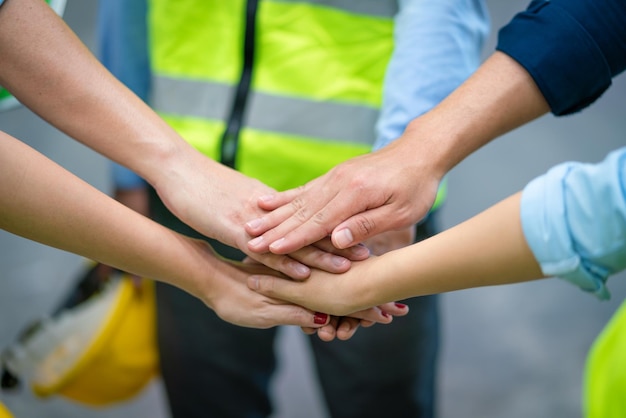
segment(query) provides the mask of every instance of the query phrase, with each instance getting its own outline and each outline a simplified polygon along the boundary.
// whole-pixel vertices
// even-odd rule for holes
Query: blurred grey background
[[[443,335],[439,369],[439,418],[519,418],[536,417],[567,418],[580,416],[581,380],[586,353],[594,338],[626,295],[626,275],[622,273],[610,280],[611,302],[601,302],[557,279],[507,286],[455,292],[442,296]],[[609,151],[626,143],[626,75],[614,79],[614,85],[597,103],[583,113],[563,118],[546,116],[495,141],[456,167],[449,175],[449,198],[442,211],[443,226],[450,227],[523,187],[527,182],[557,163],[568,160],[600,161]],[[0,349],[12,342],[21,328],[31,320],[49,312],[58,302],[83,264],[80,257],[40,245],[0,231]],[[0,129],[26,142],[106,193],[110,191],[105,159],[53,129],[23,107],[0,114]],[[325,418],[326,414],[310,364],[308,349],[298,328],[283,328],[278,349],[280,370],[273,383],[276,412],[274,418]],[[15,393],[0,393],[0,400],[8,406],[17,418],[61,418],[168,417],[160,382],[156,380],[142,394],[130,403],[103,409],[85,408],[58,398],[39,400],[25,390]],[[64,18],[90,48],[94,48],[96,0],[69,0]],[[525,0],[489,1],[493,29],[490,40],[485,47],[485,56],[493,50],[497,29],[528,4]]]

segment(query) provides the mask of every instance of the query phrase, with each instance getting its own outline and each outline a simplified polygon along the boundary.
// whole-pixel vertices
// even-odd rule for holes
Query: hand
[[[302,327],[303,332],[310,335],[316,333],[321,340],[326,341],[332,341],[335,337],[341,340],[348,340],[354,335],[360,326],[365,328],[373,326],[376,322],[365,319],[358,319],[370,310],[368,309],[363,311],[354,313],[349,316],[340,317],[338,316],[332,316],[328,325],[316,329],[314,328]],[[400,303],[388,303],[370,309],[379,312],[384,318],[389,318],[389,324],[394,316],[405,316],[409,311],[408,306]]]
[[[248,248],[255,252],[271,251],[276,254],[289,253],[331,234],[333,244],[338,248],[346,248],[385,231],[406,227],[422,219],[433,205],[439,183],[445,171],[434,166],[433,159],[429,158],[428,146],[424,145],[424,152],[417,152],[406,138],[412,133],[407,129],[403,137],[381,150],[349,160],[337,166],[324,175],[299,188],[260,197],[259,205],[272,212],[246,223],[246,232],[257,237],[248,243]]]
[[[401,304],[387,304],[382,306],[362,310],[345,317],[332,317],[327,325],[318,328],[310,327],[302,327],[303,332],[310,334],[317,332],[320,339],[324,341],[331,341],[336,337],[342,340],[346,340],[352,337],[356,332],[359,326],[368,327],[377,323],[388,324],[392,322],[394,316],[405,316],[408,312],[408,306]],[[248,266],[254,267],[255,275],[263,271],[268,272],[269,270],[250,258],[245,258],[241,264]],[[269,274],[277,275],[276,272],[269,272]],[[283,276],[282,280],[290,280]]]
[[[245,231],[243,226],[247,220],[264,215],[265,211],[259,208],[256,202],[261,195],[274,191],[260,182],[213,161],[194,151],[178,159],[175,164],[168,166],[171,172],[164,172],[159,181],[153,184],[164,203],[177,217],[198,231],[231,246],[238,248],[255,260],[295,279],[305,279],[310,273],[309,266],[337,273],[350,269],[350,260],[360,260],[369,257],[369,250],[360,246],[339,250],[333,247],[329,239],[325,237],[286,256],[267,253],[263,254],[250,251],[247,246],[247,241],[251,238]]]
[[[319,338],[325,341],[331,341],[336,337],[342,340],[346,340],[352,337],[360,325],[364,327],[372,326],[374,322],[363,320],[355,320],[359,313],[355,313],[353,317],[332,317],[329,325],[337,325],[333,327],[322,327],[317,329],[309,328],[303,328],[304,333],[311,334],[317,332]],[[387,252],[407,246],[414,242],[415,238],[415,227],[413,226],[397,231],[390,231],[376,235],[365,242],[371,253],[375,255],[381,255]],[[383,315],[403,316],[408,313],[408,306],[400,303],[388,303],[371,309],[379,310]]]
[[[269,297],[281,299],[318,312],[325,312],[338,317],[348,316],[367,308],[378,305],[370,302],[371,295],[376,292],[375,288],[371,289],[367,287],[368,279],[371,274],[369,267],[377,257],[372,257],[367,260],[355,263],[348,272],[336,275],[318,270],[313,270],[311,276],[305,281],[298,282],[284,279],[270,275],[252,275],[248,281],[248,286],[253,290]]]
[[[231,261],[219,257],[205,241],[199,240],[190,240],[196,251],[201,252],[202,257],[210,264],[195,281],[193,287],[182,288],[199,298],[217,314],[221,319],[236,325],[255,328],[268,328],[279,325],[294,325],[317,328],[329,324],[329,318],[327,314],[315,312],[274,298],[265,296],[252,291],[247,286],[247,278],[254,274],[279,274],[260,264],[249,264]]]

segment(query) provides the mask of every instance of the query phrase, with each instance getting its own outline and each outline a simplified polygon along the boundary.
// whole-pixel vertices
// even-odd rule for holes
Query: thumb
[[[340,249],[344,249],[361,243],[369,238],[378,234],[398,227],[400,216],[394,215],[388,207],[369,210],[360,213],[349,218],[334,228],[331,235],[331,240],[334,246]]]

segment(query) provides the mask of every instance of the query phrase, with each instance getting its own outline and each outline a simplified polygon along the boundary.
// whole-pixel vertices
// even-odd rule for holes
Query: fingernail
[[[302,264],[298,263],[294,263],[295,269],[300,275],[307,277],[310,273],[310,269],[306,266]]]
[[[396,301],[395,306],[401,309],[403,309],[407,307],[407,305],[406,304],[398,303]]]
[[[276,251],[280,250],[280,248],[283,242],[284,242],[284,238],[281,238],[277,240],[270,244],[269,248],[272,250]]]
[[[337,232],[336,239],[337,244],[341,248],[346,248],[350,246],[352,244],[353,240],[353,236],[350,230],[347,228]]]
[[[249,245],[254,247],[258,246],[264,241],[264,237],[263,236],[259,236],[249,241]]]
[[[249,279],[249,287],[254,290],[258,290],[259,288],[259,281],[258,277],[251,276]]]
[[[257,218],[246,223],[246,226],[251,229],[256,229],[262,225],[263,221],[261,218]]]
[[[259,200],[265,202],[269,202],[273,200],[274,199],[274,195],[264,195],[259,197]]]
[[[348,261],[346,258],[338,256],[333,256],[331,259],[332,264],[336,267],[341,267],[345,265]]]
[[[317,324],[324,324],[326,323],[328,318],[328,314],[322,313],[315,313],[314,318],[314,323]]]
[[[382,316],[386,318],[389,318],[390,316],[390,314],[384,311],[381,311]]]
[[[370,249],[363,244],[361,243],[355,246],[351,247],[350,246],[350,251],[356,256],[370,256]]]

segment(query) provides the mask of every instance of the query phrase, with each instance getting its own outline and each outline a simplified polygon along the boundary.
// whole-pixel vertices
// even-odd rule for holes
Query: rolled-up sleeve
[[[523,191],[521,203],[521,216],[524,235],[545,276],[558,276],[603,299],[611,297],[605,284],[608,277],[626,268],[626,146],[611,153],[599,164],[566,163],[556,166],[543,175],[530,182]]]
[[[611,84],[612,78],[626,69],[626,3],[622,0],[533,0],[526,11],[516,15],[509,24],[502,28],[499,32],[497,49],[512,57],[529,72],[550,106],[552,113],[562,115],[579,111],[595,101]]]

